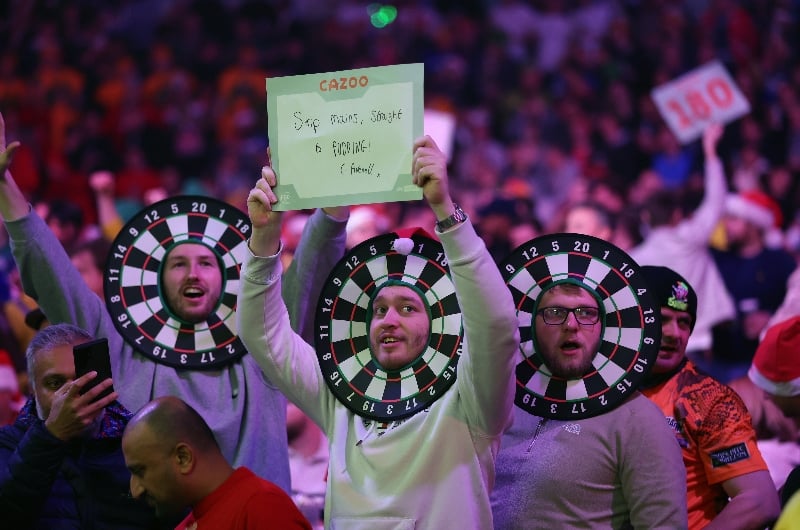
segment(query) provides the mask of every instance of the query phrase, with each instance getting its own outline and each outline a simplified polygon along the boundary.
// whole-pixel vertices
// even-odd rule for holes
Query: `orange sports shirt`
[[[722,486],[723,481],[755,471],[766,471],[767,467],[756,445],[756,436],[749,413],[740,397],[730,388],[698,370],[692,363],[687,361],[679,371],[666,381],[654,387],[641,390],[663,411],[680,445],[687,472],[687,497],[689,529],[704,528],[724,507],[728,498]]]

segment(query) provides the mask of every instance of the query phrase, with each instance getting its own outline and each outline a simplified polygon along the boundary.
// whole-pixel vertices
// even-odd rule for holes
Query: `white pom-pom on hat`
[[[414,245],[414,241],[410,238],[399,238],[393,241],[393,246],[394,250],[404,255],[409,255],[413,249]]]

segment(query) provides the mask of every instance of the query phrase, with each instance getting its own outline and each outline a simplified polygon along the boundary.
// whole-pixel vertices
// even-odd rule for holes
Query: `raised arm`
[[[122,339],[115,331],[103,301],[91,291],[73,265],[59,241],[39,216],[31,210],[28,201],[15,182],[8,168],[13,154],[19,143],[15,141],[6,147],[6,136],[5,125],[0,114],[0,176],[0,214],[3,218],[11,240],[11,246],[20,274],[25,293],[35,299],[51,322],[71,322],[99,337],[109,337],[111,352],[121,351],[123,343]],[[117,357],[112,355],[112,369],[117,370]]]
[[[704,158],[704,193],[702,201],[698,207],[681,227],[682,232],[685,236],[705,245],[723,214],[727,192],[727,185],[721,161],[717,153],[718,144],[723,132],[723,126],[716,124],[711,124],[705,129],[702,139]]]
[[[12,221],[23,217],[28,214],[29,210],[28,202],[14,180],[9,169],[14,153],[21,144],[17,141],[7,145],[6,139],[5,123],[1,112],[0,114],[0,213],[5,221]]]
[[[114,177],[112,173],[108,171],[96,171],[90,175],[89,182],[95,196],[95,200],[98,212],[99,223],[103,234],[109,241],[113,241],[124,225],[124,221],[119,214],[115,202],[115,190]]]
[[[239,337],[267,377],[294,403],[319,424],[323,425],[323,410],[332,395],[328,393],[316,360],[316,355],[313,347],[292,331],[288,311],[281,295],[280,231],[281,213],[272,210],[272,206],[277,200],[272,188],[276,183],[276,175],[268,165],[262,169],[262,175],[248,196],[248,210],[252,226],[251,237],[248,244],[251,252],[242,269],[242,282],[237,301],[237,320]]]
[[[518,327],[512,297],[484,243],[477,235],[468,219],[442,231],[436,229],[445,250],[462,314],[466,344],[459,364],[457,384],[470,424],[487,435],[499,435],[507,425],[510,418],[514,394],[514,369],[519,342]],[[414,183],[422,188],[424,196],[439,221],[449,220],[456,210],[450,194],[445,156],[430,137],[425,136],[414,143],[413,172]]]
[[[313,345],[314,321],[318,299],[327,276],[344,254],[346,236],[345,229],[349,215],[349,207],[319,208],[306,223],[301,238],[291,263],[282,278],[282,295],[289,312],[292,328],[308,342]]]

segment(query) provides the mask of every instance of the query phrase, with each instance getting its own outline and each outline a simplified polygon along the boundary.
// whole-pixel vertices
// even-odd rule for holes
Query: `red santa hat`
[[[17,376],[10,356],[6,350],[0,349],[0,390],[7,390],[12,392],[12,394],[17,394],[19,390]]]
[[[766,230],[776,229],[781,227],[783,223],[783,215],[780,207],[777,202],[768,195],[758,190],[751,190],[736,194],[732,194],[727,197],[726,204],[726,212],[731,215],[745,219]]]
[[[783,321],[769,328],[757,349],[748,373],[749,378],[760,388],[772,395],[788,397],[800,395],[800,317],[794,317]]]

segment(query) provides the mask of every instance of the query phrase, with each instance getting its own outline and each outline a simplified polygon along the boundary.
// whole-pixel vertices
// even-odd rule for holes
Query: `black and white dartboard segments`
[[[554,234],[535,238],[515,249],[501,265],[501,271],[515,301],[521,339],[520,349],[523,359],[516,368],[517,385],[515,399],[516,405],[534,415],[562,420],[586,418],[600,414],[616,406],[638,388],[657,358],[661,334],[660,307],[656,305],[638,265],[621,249],[601,239],[578,234]],[[567,380],[551,375],[537,349],[537,343],[533,334],[535,303],[540,293],[550,285],[568,278],[580,282],[598,295],[605,313],[600,347],[593,363],[595,370],[580,379]]]
[[[105,271],[104,290],[107,307],[120,334],[145,357],[170,366],[193,369],[208,369],[217,368],[241,357],[246,351],[235,331],[235,311],[241,265],[248,254],[246,239],[249,235],[250,225],[248,217],[235,207],[213,198],[196,196],[181,196],[157,202],[140,211],[126,224],[113,243]],[[202,242],[216,253],[223,266],[221,295],[218,304],[206,321],[194,324],[182,321],[169,310],[158,281],[163,259],[173,245],[188,240]]]
[[[396,234],[387,234],[370,239],[355,247],[339,262],[329,276],[320,296],[316,319],[316,349],[321,370],[330,389],[345,406],[360,416],[377,421],[391,421],[408,417],[429,406],[455,382],[463,335],[462,317],[441,244],[431,238],[417,234],[412,235],[413,247],[408,254],[395,250]],[[415,362],[400,370],[386,371],[377,364],[370,350],[367,322],[367,311],[375,289],[390,279],[400,280],[416,287],[423,293],[431,315],[431,332],[427,348]]]

